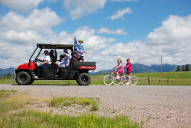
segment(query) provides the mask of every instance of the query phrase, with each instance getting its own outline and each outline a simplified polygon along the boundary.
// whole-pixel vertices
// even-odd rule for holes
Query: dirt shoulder
[[[190,101],[191,93],[191,87],[183,86],[133,86],[135,87],[125,86],[54,86],[38,85],[40,86],[34,85],[27,86],[9,85],[0,85],[0,89],[10,89],[21,90],[25,91],[30,95],[34,97],[49,98],[57,96],[62,97],[74,96],[79,97],[94,97],[100,99],[100,109],[110,110],[108,112],[106,111],[97,114],[109,116],[118,115],[125,115],[129,116],[133,120],[139,122],[143,122],[145,128],[189,128],[191,120],[191,99]]]

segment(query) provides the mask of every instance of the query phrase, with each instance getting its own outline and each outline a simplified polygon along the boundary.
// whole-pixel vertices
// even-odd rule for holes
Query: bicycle
[[[128,75],[130,76],[126,76],[126,81],[127,79],[126,85],[133,85],[131,86],[137,85],[138,81],[138,78],[137,77],[133,75]]]
[[[103,81],[105,85],[110,85],[115,84],[113,85],[118,85],[123,84],[121,85],[126,85],[128,81],[127,80],[125,75],[119,75],[119,78],[117,78],[117,76],[115,72],[116,70],[113,69],[112,73],[108,73],[108,74],[104,76]]]
[[[113,85],[111,84],[117,85],[121,85],[119,84],[126,85],[132,85],[133,86],[137,84],[138,82],[138,78],[136,76],[132,75],[128,76],[124,75],[124,74],[119,76],[119,77],[118,79],[116,75],[114,76],[116,70],[113,69],[112,73],[108,73],[108,74],[104,76],[103,81],[105,85]]]

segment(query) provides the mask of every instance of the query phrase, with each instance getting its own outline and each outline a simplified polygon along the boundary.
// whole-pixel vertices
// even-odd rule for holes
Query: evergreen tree
[[[185,65],[182,65],[181,67],[181,71],[185,71]]]
[[[181,71],[181,67],[179,65],[176,67],[176,71]]]
[[[185,67],[185,71],[190,71],[190,69],[189,64],[186,64]]]

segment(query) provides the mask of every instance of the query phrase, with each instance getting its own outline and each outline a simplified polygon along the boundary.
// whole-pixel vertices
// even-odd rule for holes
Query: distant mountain
[[[176,71],[176,69],[177,65],[163,64],[162,69],[163,73],[164,72]],[[156,64],[149,66],[154,70],[158,72],[162,71],[161,70],[161,65],[157,65]]]
[[[155,72],[160,72],[161,70],[161,65],[154,64],[154,65],[149,66],[142,64],[136,63],[134,64],[133,65],[133,72],[136,73],[140,73]],[[176,66],[178,65],[163,64],[162,69],[163,72],[171,72],[176,70]],[[97,74],[103,74],[107,72],[112,72],[112,70],[102,70],[94,73]]]
[[[3,76],[9,74],[14,74],[15,69],[13,68],[8,68],[4,69],[0,68],[0,76]]]
[[[150,72],[154,72],[156,71],[149,66],[141,64],[135,63],[137,64],[133,64],[133,72],[136,73],[143,73]]]

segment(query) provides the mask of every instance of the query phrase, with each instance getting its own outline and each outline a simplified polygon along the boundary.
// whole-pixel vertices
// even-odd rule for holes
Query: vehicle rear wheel
[[[78,80],[76,80],[79,85],[89,85],[91,83],[91,79],[88,73],[82,73],[80,74],[79,74],[78,78],[76,79]]]
[[[19,71],[16,75],[16,83],[20,85],[30,85],[33,81],[30,74],[29,73],[25,71],[21,71],[20,73]]]

